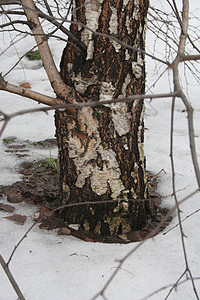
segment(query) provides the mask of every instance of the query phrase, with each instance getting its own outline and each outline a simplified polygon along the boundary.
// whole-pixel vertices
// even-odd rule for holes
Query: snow
[[[10,264],[10,268],[24,296],[28,300],[56,299],[85,300],[91,299],[105,284],[118,265],[117,260],[121,259],[139,243],[125,245],[113,244],[88,243],[70,236],[58,236],[55,230],[51,231],[40,230],[36,225],[21,244],[14,255]],[[150,299],[149,294],[163,287],[168,287],[156,293],[150,298],[157,300],[164,299],[170,288],[184,271],[185,266],[179,229],[178,226],[163,236],[163,231],[154,238],[147,241],[127,259],[106,291],[105,295],[109,300]],[[147,170],[156,174],[164,169],[159,176],[159,184],[158,188],[163,197],[162,205],[166,207],[173,207],[174,199],[170,196],[172,192],[171,181],[171,169],[169,153],[170,141],[169,133],[170,129],[171,99],[146,101],[145,134],[145,154],[147,158]],[[9,122],[3,134],[0,145],[0,185],[11,184],[21,178],[17,172],[19,165],[24,159],[16,157],[14,153],[6,153],[3,138],[14,136],[21,140],[39,141],[48,138],[53,138],[55,133],[53,115],[51,111],[47,115],[41,112],[18,117]],[[177,99],[175,111],[174,148],[176,183],[178,201],[182,199],[197,189],[197,185],[193,168],[188,141],[187,114],[181,101]],[[7,260],[15,246],[31,225],[36,207],[23,203],[15,204],[17,214],[27,215],[27,220],[23,226],[17,225],[3,218],[11,214],[0,210],[0,254]],[[34,62],[28,62],[25,58],[6,78],[10,83],[19,84],[27,80],[33,89],[54,96],[43,68],[34,68]],[[200,245],[199,232],[200,220],[198,212],[183,222],[184,232],[187,237],[185,240],[189,266],[194,277],[200,277],[200,263],[199,259]],[[0,91],[0,110],[6,113],[11,113],[19,110],[38,107],[38,104],[33,101]],[[194,108],[194,121],[197,152],[199,158],[200,150],[200,124],[199,120],[200,104],[199,98],[200,88],[188,72],[188,92],[190,100]],[[0,56],[0,63],[3,74],[16,62],[16,49],[19,56],[32,47],[34,43],[30,37],[26,37],[16,44],[16,48],[10,47],[6,54]],[[2,268],[0,266],[0,299],[5,300],[18,299]],[[177,290],[172,292],[170,299],[196,299],[191,283],[187,281],[179,286]],[[183,219],[200,208],[199,201],[199,194],[196,194],[181,205],[181,215]],[[169,83],[168,76],[166,72],[151,92],[165,92],[169,91]],[[36,150],[30,147],[30,151],[27,160],[39,159],[50,156],[49,150]],[[147,64],[148,87],[157,79],[153,61],[148,59]],[[55,41],[50,44],[58,66],[64,43]],[[4,49],[10,44],[5,34],[4,39],[0,39],[0,50]],[[172,222],[164,231],[168,230],[177,224],[177,214],[174,213]],[[200,294],[200,280],[195,280],[196,286]],[[50,155],[56,156],[58,150],[54,149]],[[198,7],[199,2],[192,0],[193,5]],[[0,198],[0,203],[7,203],[4,198]],[[151,35],[147,46],[151,47]]]

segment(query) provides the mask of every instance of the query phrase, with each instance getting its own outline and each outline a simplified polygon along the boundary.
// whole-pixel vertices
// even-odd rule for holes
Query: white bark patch
[[[127,95],[126,94],[126,90],[128,85],[131,81],[131,78],[129,74],[127,74],[125,78],[125,80],[122,86],[122,97],[126,97]]]
[[[118,22],[117,9],[114,7],[112,7],[111,10],[112,10],[112,14],[109,22],[109,26],[111,35],[112,35],[116,36],[118,32]],[[120,42],[119,44],[117,41],[111,39],[110,41],[114,47],[116,52],[119,52],[121,48]]]
[[[99,146],[97,150],[98,152],[102,157],[104,163],[103,164],[103,170],[99,171],[93,172],[91,178],[91,182],[93,191],[100,195],[106,192],[107,187],[107,183],[109,183],[111,187],[112,191],[112,197],[116,199],[125,188],[121,180],[120,179],[120,169],[118,163],[116,159],[116,154],[112,149],[108,149],[108,150],[102,148],[102,146]],[[108,180],[106,179],[109,178]]]
[[[86,60],[92,59],[93,58],[94,48],[94,41],[91,39],[93,38],[89,39],[89,41],[87,49],[87,55]]]
[[[104,106],[110,107],[112,111],[112,119],[116,130],[120,136],[121,136],[129,132],[130,128],[131,116],[130,111],[129,114],[126,110],[126,104],[124,103],[119,103],[117,104],[107,104]],[[112,99],[115,91],[115,86],[114,88],[111,82],[102,82],[102,85],[100,91],[100,101],[104,100],[108,100]],[[130,77],[128,74],[125,81],[124,89],[124,93]]]
[[[125,60],[129,60],[130,58],[130,56],[127,48],[125,51]]]
[[[110,40],[112,45],[114,46],[116,52],[119,52],[121,48],[121,44],[118,42],[114,40]]]
[[[80,126],[80,130],[85,132],[86,131],[89,136],[92,136],[95,132],[96,137],[99,137],[98,125],[98,121],[93,117],[93,112],[92,108],[87,107],[83,107],[78,115],[78,121]]]
[[[112,82],[102,82],[102,84],[100,90],[100,99],[99,99],[100,101],[105,100],[111,100],[115,92],[115,88],[112,84]],[[109,105],[108,105],[109,107],[111,106]]]
[[[134,74],[137,79],[138,79],[142,77],[142,69],[140,65],[136,62],[132,62],[132,69]]]
[[[107,187],[107,183],[109,183],[112,191],[112,197],[116,198],[120,195],[121,191],[125,189],[124,185],[120,179],[120,169],[116,159],[116,155],[114,151],[110,149],[108,150],[103,149],[100,143],[100,139],[91,138],[89,145],[89,150],[84,153],[85,149],[81,144],[78,138],[71,136],[69,140],[69,155],[73,160],[75,164],[77,169],[78,177],[76,182],[76,186],[82,188],[84,184],[87,177],[90,177],[91,182],[91,186],[94,192],[100,195],[106,193]],[[103,169],[99,171],[99,167],[93,164],[91,160],[97,160],[97,155],[101,154],[103,161]]]
[[[142,141],[142,136],[143,132],[142,134],[143,128],[142,124],[144,117],[145,109],[145,105],[143,105],[142,111],[140,117],[140,124],[138,130],[138,145],[139,149],[140,161],[142,161],[142,166],[144,174],[144,183],[146,184],[145,193],[145,198],[147,195],[147,179],[145,165],[144,148],[144,143]]]
[[[72,137],[71,132],[70,135],[68,145],[70,159],[71,157],[72,159],[76,158],[83,153],[84,149],[85,148],[82,148],[81,142],[76,136]]]
[[[128,34],[132,34],[131,33],[130,20],[127,15],[125,25],[127,29],[128,33]]]
[[[142,58],[142,54],[138,52],[138,53],[137,57],[138,55],[137,60],[137,64],[141,66],[145,65],[144,64],[144,59]]]
[[[92,109],[82,108],[81,112],[78,119],[79,124],[80,128],[80,132],[87,132],[87,137],[81,139],[74,134],[73,135],[73,131],[70,131],[68,141],[69,156],[72,158],[77,170],[78,177],[76,182],[76,186],[82,188],[84,184],[87,177],[90,177],[91,182],[91,186],[94,192],[100,195],[104,194],[107,189],[107,183],[109,183],[112,191],[112,197],[116,199],[125,188],[120,178],[120,169],[118,163],[116,159],[116,153],[111,149],[104,149],[101,145],[101,140],[99,135],[98,126],[98,121],[93,117],[92,113]],[[98,155],[101,155],[103,163],[103,168],[101,171],[95,162]]]
[[[112,10],[112,14],[110,18],[109,26],[110,30],[110,33],[114,35],[117,35],[118,31],[118,22],[117,9],[114,7],[112,7],[111,10]]]
[[[129,4],[129,0],[124,0],[123,2],[123,6],[124,8]]]
[[[68,66],[68,73],[70,73],[73,67],[73,64],[72,63],[68,63],[67,68]]]
[[[143,124],[144,115],[145,107],[143,103],[142,113],[141,111],[140,118],[140,122],[138,130],[138,143],[142,144],[140,143],[142,143],[142,138],[141,140],[143,128],[142,122]]]
[[[96,0],[92,0],[88,2],[87,2],[85,6],[85,10],[86,24],[91,30],[96,31],[98,27],[98,21],[100,14],[101,10],[99,9],[102,2],[102,0],[98,1]],[[81,36],[81,40],[87,47],[87,55],[86,60],[92,59],[93,57],[94,49],[93,40],[92,38],[93,32],[85,28],[82,33]]]
[[[126,104],[124,103],[117,103],[112,109],[112,118],[115,126],[115,130],[117,131],[120,136],[124,135],[129,132],[130,128],[131,117],[131,113],[126,111]]]

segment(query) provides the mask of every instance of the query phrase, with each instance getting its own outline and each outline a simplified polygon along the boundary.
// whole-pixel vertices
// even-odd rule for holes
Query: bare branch
[[[170,143],[170,154],[172,173],[172,182],[173,194],[175,201],[177,210],[179,226],[183,252],[184,256],[185,264],[185,270],[172,287],[167,295],[165,299],[168,299],[169,296],[173,290],[174,289],[185,274],[189,273],[193,288],[195,294],[197,299],[199,299],[198,295],[194,281],[188,262],[187,253],[185,245],[184,237],[185,237],[181,220],[181,211],[179,207],[179,203],[177,198],[175,186],[175,170],[173,154],[173,142],[174,122],[174,111],[175,103],[175,99],[174,97],[172,102],[171,117],[171,124]]]
[[[185,47],[188,33],[188,29],[189,15],[189,1],[187,0],[183,0],[182,17],[182,19],[181,30],[182,28],[179,44],[177,56],[181,56],[183,55],[185,51]]]
[[[183,277],[185,274],[186,276],[187,270],[185,270],[179,277],[175,283],[173,285],[169,291],[166,297],[165,296],[165,300],[167,300],[174,289],[176,288]]]
[[[50,110],[57,109],[63,109],[78,108],[80,109],[84,107],[91,107],[102,106],[106,104],[110,104],[125,103],[131,101],[133,101],[139,99],[153,99],[166,98],[171,97],[178,96],[178,92],[173,93],[157,94],[146,94],[135,95],[123,98],[111,99],[109,100],[95,101],[83,103],[79,103],[67,104],[61,100],[57,99],[63,102],[62,103],[57,105],[52,105],[49,107],[38,108],[32,109],[23,110],[9,115],[9,118],[13,118],[20,115],[24,115],[24,114],[37,112],[42,111],[46,112]],[[53,98],[49,97],[51,99],[58,100],[54,98]],[[5,122],[5,119],[0,120]],[[27,90],[31,93],[33,91]],[[24,96],[28,97],[27,95]],[[11,84],[6,84],[9,85]]]
[[[194,134],[193,115],[193,108],[190,103],[182,89],[180,84],[178,66],[181,60],[184,56],[185,48],[187,37],[188,26],[189,12],[189,4],[188,0],[183,0],[182,25],[182,30],[181,32],[179,45],[177,55],[174,61],[171,65],[171,67],[173,71],[174,91],[180,92],[180,96],[187,110],[188,116],[188,117],[189,139],[190,143],[191,154],[196,177],[198,186],[199,190],[200,188],[200,173],[197,156],[196,151]]]
[[[0,73],[0,90],[3,90],[12,93],[20,95],[20,96],[29,98],[38,102],[41,103],[48,105],[53,106],[57,104],[61,104],[65,103],[64,101],[58,98],[54,98],[25,88],[11,84],[7,82],[3,79],[2,75]]]
[[[107,104],[116,104],[116,103],[133,101],[137,99],[145,99],[164,98],[178,96],[178,93],[166,93],[168,94],[163,94],[135,95],[123,98],[119,98],[115,99],[100,101],[87,102],[83,103],[66,104],[51,105],[50,102],[51,100],[58,101],[63,101],[61,100],[56,98],[56,99],[46,96],[45,96],[48,103],[52,106],[48,107],[39,108],[24,110],[8,115],[7,115],[3,113],[1,114],[5,117],[4,118],[0,120],[0,122],[4,122],[4,123],[0,131],[0,136],[1,136],[8,122],[14,117],[30,113],[38,112],[40,111],[47,112],[47,111],[55,109],[55,110],[62,109],[68,110],[71,114],[75,114],[75,109],[77,108],[81,109],[83,107],[90,107],[101,106]],[[32,90],[23,89],[24,93],[22,96],[24,95],[25,97],[32,96],[37,96],[40,100],[41,94],[31,91]],[[9,92],[17,91],[21,88],[7,83],[7,86],[11,87],[12,91]],[[1,88],[1,79],[0,81],[0,90]],[[34,97],[34,99],[30,97],[31,99],[36,100]],[[5,87],[1,89],[5,90]],[[5,81],[3,83],[5,86]],[[21,89],[20,91],[20,96],[21,94]],[[41,101],[41,103],[45,103],[43,102]]]
[[[68,30],[60,23],[58,21],[57,22],[55,17],[51,15],[51,16],[46,14],[37,8],[38,16],[49,21],[50,22],[58,28],[71,39],[72,43],[73,41],[78,48],[85,53],[86,51],[86,45],[77,38]]]
[[[13,21],[6,23],[0,25],[0,28],[2,28],[10,26],[14,24],[17,24],[28,25],[29,27],[34,24],[30,23],[32,22],[21,20],[13,20]]]
[[[162,287],[156,290],[147,296],[141,299],[142,300],[148,300],[153,296],[161,291],[165,290],[166,289],[172,287],[170,286],[174,286],[174,284],[169,284],[169,285]],[[185,282],[189,282],[187,281],[191,279],[189,278],[185,278],[187,279],[180,281],[182,282],[177,283],[176,287],[177,287],[185,283]],[[200,280],[200,277],[194,277],[194,280]]]
[[[170,65],[170,63],[165,60],[163,60],[145,51],[132,46],[125,43],[120,40],[114,36],[106,34],[96,31],[92,30],[91,28],[80,22],[72,21],[70,19],[70,21],[64,18],[56,18],[49,15],[44,14],[43,12],[39,11],[38,13],[38,17],[39,16],[46,19],[54,24],[54,25],[59,26],[59,23],[56,21],[54,20],[61,20],[64,24],[64,22],[77,25],[82,27],[90,31],[95,35],[96,35],[108,38],[109,40],[113,40],[120,44],[121,46],[134,51],[142,53],[147,56],[166,65]],[[63,32],[69,36],[77,45],[79,47],[85,52],[86,48],[86,46],[82,43],[78,42],[75,37],[70,34],[71,33],[66,31],[68,30],[66,28]],[[29,10],[37,15],[36,10],[37,12],[36,8],[30,7],[29,6]],[[36,34],[38,35],[38,34],[43,36],[44,38],[44,34],[45,33],[41,32]],[[11,13],[11,11],[7,11],[6,13]],[[27,6],[25,4],[25,8],[26,7],[28,8],[28,4]],[[27,1],[33,1],[31,0],[26,0]]]
[[[19,4],[20,5],[21,4],[19,0],[0,0],[0,5],[4,5]]]
[[[0,111],[0,113],[3,117],[4,116],[4,123],[0,131],[0,138],[7,125],[10,119],[9,115],[5,114],[4,112]],[[3,120],[0,120],[0,122],[3,121]]]
[[[195,50],[200,53],[200,49],[195,45],[190,36],[191,35],[188,35],[188,39]]]
[[[183,219],[181,221],[182,223],[189,218],[195,214],[199,212],[200,212],[200,209],[197,209],[197,210],[188,215]],[[178,226],[179,226],[179,223],[175,225],[171,228],[163,233],[163,235],[165,235],[171,231]]]
[[[14,248],[8,260],[7,265],[7,267],[10,263],[15,252],[24,239],[26,238],[28,234],[37,223],[38,222],[34,222],[30,227],[25,233],[22,238],[21,238],[17,244]]]
[[[53,14],[49,5],[47,1],[48,0],[44,0],[45,6],[50,16],[53,16]]]
[[[185,51],[185,47],[186,43],[188,26],[189,14],[189,4],[188,0],[183,0],[182,9],[182,28],[177,55],[177,56],[174,62],[173,74],[174,78],[174,90],[180,92],[181,98],[187,109],[188,115],[188,121],[190,142],[191,152],[194,167],[198,184],[200,190],[200,176],[194,141],[193,116],[193,109],[189,103],[189,102],[182,90],[180,85],[179,78],[178,67],[180,59],[183,55]],[[197,299],[199,299],[194,280],[193,276],[189,267],[186,248],[184,239],[185,237],[181,220],[181,213],[176,193],[175,182],[175,169],[173,153],[173,147],[174,141],[173,137],[174,131],[174,116],[175,100],[175,96],[172,102],[171,115],[171,119],[170,142],[170,155],[172,174],[172,183],[173,195],[175,200],[177,211],[182,247],[184,256],[185,266],[185,270],[178,279],[172,287],[167,295],[165,299],[167,299],[173,290],[177,285],[184,275],[188,273],[190,277],[195,295]]]
[[[189,61],[193,60],[197,61],[195,60],[200,60],[200,55],[184,55],[186,56],[182,56],[180,59],[180,62]]]
[[[0,254],[0,263],[2,266],[5,272],[13,287],[20,300],[25,300],[25,299],[21,291],[12,274],[9,269],[7,264],[5,262],[2,256]]]
[[[45,69],[50,82],[54,90],[59,97],[61,95],[66,98],[71,90],[70,88],[65,85],[56,67],[45,35],[41,25],[37,14],[36,9],[32,0],[21,0],[24,10],[27,16],[27,19],[34,23],[35,24],[31,29],[32,32],[35,38],[40,54]]]

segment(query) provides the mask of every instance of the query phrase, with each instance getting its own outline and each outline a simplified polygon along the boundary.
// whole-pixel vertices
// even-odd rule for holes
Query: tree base
[[[1,186],[0,191],[1,195],[6,195],[9,202],[13,203],[18,202],[25,201],[29,203],[39,204],[40,208],[40,216],[38,220],[41,223],[40,228],[51,230],[54,229],[59,228],[58,234],[63,235],[71,235],[88,242],[117,243],[128,243],[141,241],[147,237],[155,228],[162,219],[168,212],[168,210],[159,207],[161,197],[158,196],[155,191],[157,178],[154,177],[154,181],[151,181],[151,186],[150,193],[152,196],[145,202],[150,200],[152,209],[154,208],[149,215],[148,222],[138,230],[133,231],[131,230],[124,233],[119,232],[114,235],[109,235],[105,233],[104,235],[98,233],[85,230],[79,225],[79,228],[75,229],[66,223],[64,219],[59,218],[59,212],[52,212],[57,206],[57,201],[59,193],[59,180],[57,172],[51,168],[51,166],[46,167],[45,164],[41,164],[41,162],[36,162],[24,164],[19,173],[23,174],[23,180],[15,183],[11,186]],[[171,221],[173,217],[169,217],[156,234],[164,229]],[[153,178],[151,175],[149,178]]]
[[[113,243],[118,243],[125,244],[133,242],[138,242],[143,240],[149,236],[151,233],[151,237],[152,237],[164,230],[169,224],[172,219],[171,215],[165,223],[158,229],[160,230],[156,230],[154,234],[153,233],[156,227],[161,221],[164,216],[167,215],[168,211],[167,209],[158,209],[157,213],[144,228],[140,230],[132,231],[126,233],[113,236],[109,235],[103,235],[103,236],[97,233],[93,232],[89,232],[84,230],[80,228],[76,230],[70,226],[65,225],[61,226],[61,227],[58,232],[59,235],[71,235],[87,242]],[[47,226],[48,222],[48,221],[42,224],[41,223],[41,228],[45,228]]]

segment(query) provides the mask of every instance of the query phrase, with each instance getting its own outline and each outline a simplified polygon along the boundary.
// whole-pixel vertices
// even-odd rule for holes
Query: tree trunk
[[[92,231],[102,235],[118,235],[143,228],[149,218],[151,211],[149,201],[145,200],[148,196],[147,183],[145,169],[145,158],[143,150],[144,128],[143,118],[144,114],[143,100],[135,100],[134,102],[106,105],[94,108],[88,107],[80,109],[56,111],[56,132],[59,150],[60,168],[60,204],[70,204],[80,202],[99,202],[93,205],[89,204],[64,208],[61,213],[68,223],[78,223],[85,231]],[[86,52],[69,42],[64,50],[61,62],[61,75],[67,85],[74,88],[75,101],[79,102],[98,101],[129,96],[135,94],[141,94],[145,92],[145,63],[143,54],[126,48],[116,41],[100,35],[94,34],[94,31],[114,36],[122,42],[140,49],[145,50],[145,26],[148,7],[148,0],[74,0],[71,31],[87,48]],[[81,23],[93,30],[93,32],[80,24]],[[105,203],[106,199],[115,201]]]

